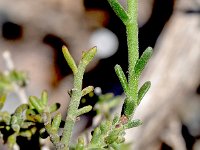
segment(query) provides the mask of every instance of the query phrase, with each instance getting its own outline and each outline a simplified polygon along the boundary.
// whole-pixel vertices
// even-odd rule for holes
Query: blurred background
[[[101,88],[102,93],[106,93],[111,92],[115,95],[120,95],[124,93],[113,68],[117,64],[121,65],[125,72],[127,69],[127,53],[126,32],[123,24],[110,7],[106,0],[37,0],[33,1],[21,0],[17,1],[9,0],[0,0],[0,58],[5,50],[10,51],[14,67],[18,70],[22,70],[27,72],[29,79],[28,85],[25,90],[27,96],[32,95],[39,96],[42,90],[46,89],[49,93],[50,102],[58,102],[62,103],[61,112],[65,114],[69,98],[67,91],[72,88],[73,80],[72,72],[65,61],[61,49],[62,45],[66,45],[77,63],[80,60],[82,52],[94,46],[97,46],[98,51],[94,61],[88,66],[83,83],[84,87],[90,85]],[[127,142],[133,143],[133,150],[200,150],[200,50],[200,0],[139,0],[139,37],[140,55],[149,46],[154,47],[154,54],[143,74],[141,80],[141,84],[148,79],[152,82],[152,87],[136,112],[135,117],[140,119],[144,122],[142,126],[128,131],[127,136]],[[11,95],[11,99],[6,104],[5,109],[11,112],[16,108],[19,103],[16,96]],[[0,62],[0,72],[7,69],[5,62],[1,57]],[[126,8],[126,0],[119,0],[124,7]],[[86,102],[94,105],[96,101]],[[88,123],[80,125],[84,128]]]

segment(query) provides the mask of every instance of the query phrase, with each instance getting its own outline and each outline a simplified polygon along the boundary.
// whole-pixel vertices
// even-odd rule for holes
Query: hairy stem
[[[68,110],[68,114],[66,119],[66,123],[65,123],[63,135],[61,139],[61,142],[64,146],[63,150],[67,149],[69,148],[69,144],[72,132],[76,119],[76,113],[73,112],[76,110],[78,110],[78,108],[82,94],[82,82],[84,70],[84,67],[79,67],[77,72],[74,77],[74,88],[72,90],[72,94],[70,104]]]
[[[127,40],[128,50],[128,82],[127,82],[122,70],[119,65],[116,65],[115,70],[119,78],[123,88],[126,95],[126,98],[123,105],[123,109],[121,113],[123,115],[127,116],[129,119],[132,118],[134,111],[137,105],[138,93],[138,82],[139,78],[136,75],[135,70],[135,66],[139,58],[139,54],[138,49],[139,51],[138,40],[138,25],[137,21],[138,1],[136,0],[127,0],[127,10],[125,11],[121,11],[123,10],[121,4],[117,1],[119,0],[108,0],[109,3],[119,18],[122,20],[126,27]],[[123,18],[124,14],[126,14],[127,18],[125,19]]]
[[[129,71],[128,78],[128,88],[129,86],[127,97],[124,104],[125,109],[124,107],[125,112],[124,112],[127,117],[131,118],[134,112],[136,105],[137,104],[133,103],[137,101],[138,81],[138,79],[136,78],[134,69],[137,61],[139,57],[139,55],[138,48],[139,50],[138,43],[138,32],[137,13],[137,4],[138,6],[137,0],[128,0],[127,3],[127,12],[129,17],[129,21],[125,24],[126,28],[127,37],[128,53],[128,73]],[[133,106],[130,106],[131,105]]]
[[[135,77],[134,68],[137,61],[139,57],[138,49],[138,31],[137,14],[137,0],[128,0],[127,2],[128,6],[128,10],[129,21],[126,25],[127,40],[128,48],[128,61],[129,67],[128,65],[129,77],[128,79],[129,83],[129,90],[132,94],[131,95],[135,97],[137,93],[137,87],[138,83],[136,82],[137,80]]]
[[[72,93],[70,102],[68,110],[63,132],[61,140],[60,148],[57,148],[63,150],[68,150],[71,137],[74,125],[76,121],[77,115],[81,115],[80,113],[76,113],[80,111],[78,109],[82,95],[82,83],[83,77],[85,70],[86,67],[93,58],[96,53],[96,47],[95,47],[84,53],[78,67],[77,71],[74,75],[74,88],[72,89]]]

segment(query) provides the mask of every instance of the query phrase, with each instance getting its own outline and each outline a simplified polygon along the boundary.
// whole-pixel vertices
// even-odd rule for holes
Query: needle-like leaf
[[[151,85],[151,83],[152,82],[148,81],[144,83],[138,92],[138,97],[137,104],[139,105],[142,99],[145,95],[149,89]]]
[[[67,62],[69,66],[72,70],[75,75],[77,72],[77,67],[75,62],[73,58],[69,52],[69,51],[66,46],[63,46],[62,49],[62,51]]]
[[[123,88],[125,93],[127,94],[128,90],[128,85],[126,77],[120,65],[116,65],[115,67],[115,71],[118,77]]]
[[[137,77],[141,77],[140,76],[147,63],[151,57],[152,56],[152,52],[153,52],[151,47],[148,47],[143,53],[139,60],[137,62],[135,66],[135,73]]]
[[[108,1],[110,5],[114,11],[122,21],[125,25],[126,23],[127,22],[129,18],[126,12],[119,2],[117,1],[119,0],[108,0]]]
[[[94,90],[94,87],[93,86],[89,86],[85,88],[82,90],[82,96],[84,96],[88,94]]]

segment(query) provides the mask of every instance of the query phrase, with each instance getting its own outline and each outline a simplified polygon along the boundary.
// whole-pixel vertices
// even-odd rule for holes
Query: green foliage
[[[69,66],[72,70],[74,74],[77,72],[77,67],[75,62],[68,50],[67,47],[63,46],[62,49],[64,56]]]
[[[73,128],[78,117],[92,110],[92,106],[89,105],[79,108],[81,98],[93,91],[94,87],[90,86],[82,89],[83,76],[87,65],[92,61],[98,48],[94,47],[87,51],[82,53],[82,57],[80,61],[77,65],[68,50],[64,45],[62,48],[63,54],[69,66],[72,70],[74,78],[73,88],[69,91],[70,101],[68,109],[66,107],[67,113],[65,121],[61,121],[61,115],[58,111],[55,115],[52,114],[59,109],[60,104],[56,103],[49,105],[48,102],[48,95],[46,91],[42,92],[40,97],[30,96],[29,99],[28,104],[23,104],[18,107],[12,115],[5,111],[4,112],[0,111],[0,133],[2,139],[12,148],[16,142],[17,137],[22,136],[30,139],[34,134],[39,133],[41,138],[45,138],[49,137],[51,141],[57,150],[67,150],[70,148],[78,150],[103,149],[126,149],[125,140],[125,134],[126,130],[141,125],[141,121],[137,119],[132,119],[134,115],[135,110],[149,89],[151,84],[149,81],[145,82],[139,90],[138,84],[141,74],[152,54],[152,49],[148,47],[139,59],[138,44],[137,6],[138,4],[137,0],[127,0],[127,10],[125,10],[117,0],[108,0],[108,1],[116,14],[122,21],[126,27],[127,32],[128,54],[128,76],[126,77],[120,65],[116,65],[114,69],[119,79],[125,94],[125,99],[123,103],[122,110],[120,115],[116,115],[112,118],[110,114],[110,110],[117,106],[120,102],[122,98],[120,96],[116,97],[110,93],[99,95],[98,102],[94,108],[98,114],[102,114],[104,119],[91,133],[92,137],[87,144],[82,136],[79,138],[77,143],[73,148],[70,142]],[[0,110],[3,108],[6,99],[6,95],[8,92],[13,90],[13,83],[23,87],[26,83],[26,77],[24,73],[15,71],[12,71],[7,74],[0,74]],[[58,134],[60,128],[64,127],[62,133]]]
[[[141,57],[140,56],[140,60],[139,58],[135,66],[135,67],[134,71],[135,69],[135,75],[136,77],[140,77],[140,76],[148,61],[151,57],[152,55],[152,48],[150,47],[148,47],[143,53]]]
[[[139,105],[142,99],[145,95],[149,89],[151,85],[151,83],[152,82],[148,81],[146,82],[145,82],[139,90],[138,92],[138,96],[137,105]]]
[[[106,118],[104,119],[110,120],[111,119],[110,110],[112,110],[112,109],[117,107],[121,102],[122,98],[121,96],[115,96],[111,93],[105,93],[107,94],[103,94],[99,95],[98,100],[99,101],[95,104],[94,109],[97,113],[96,117],[100,116],[102,118]]]
[[[125,75],[120,65],[116,65],[115,67],[115,71],[119,79],[125,93],[126,95],[128,92],[128,83]]]
[[[94,90],[94,87],[93,86],[89,86],[85,88],[82,90],[82,96],[84,96],[88,94]]]
[[[0,71],[0,95],[5,94],[9,92],[15,91],[14,90],[13,84],[16,84],[21,87],[25,86],[27,81],[27,76],[24,72],[20,71],[13,70],[7,73],[1,73]]]
[[[0,112],[0,133],[3,133],[3,138],[5,143],[6,141],[11,149],[16,143],[17,136],[21,136],[26,137],[29,139],[37,132],[41,133],[41,137],[43,137],[44,139],[44,133],[47,133],[47,136],[45,136],[45,139],[48,135],[49,135],[54,143],[57,139],[55,138],[58,137],[58,130],[60,126],[61,120],[61,115],[62,114],[58,113],[52,118],[51,117],[51,113],[55,112],[60,107],[55,107],[55,104],[48,106],[47,102],[48,100],[47,92],[43,91],[41,95],[41,99],[34,96],[30,96],[29,99],[29,103],[27,104],[23,104],[17,107],[17,108],[13,114],[9,114],[8,112],[4,111],[5,112]],[[4,97],[2,99],[1,97],[2,106],[5,101],[5,97]],[[54,109],[51,109],[53,105]]]
[[[85,107],[80,109],[78,108],[80,103],[81,98],[83,94],[82,86],[82,82],[84,73],[86,67],[89,63],[94,57],[96,53],[96,46],[88,51],[83,53],[82,56],[82,58],[79,63],[77,72],[74,75],[74,87],[72,90],[71,99],[68,110],[68,114],[66,118],[65,123],[64,130],[62,135],[61,142],[59,145],[58,149],[62,149],[64,150],[69,148],[69,144],[71,137],[72,132],[76,119],[79,115],[83,115],[80,113],[85,113],[91,110],[91,107],[89,106],[85,106]],[[68,59],[68,64],[72,63],[69,60]],[[86,91],[88,91],[87,89]]]
[[[115,66],[115,71],[119,79],[124,91],[126,96],[121,114],[126,116],[130,119],[133,117],[135,110],[146,93],[150,87],[150,82],[146,82],[141,88],[139,91],[138,88],[139,79],[144,68],[150,58],[152,54],[152,48],[148,47],[139,59],[138,55],[139,57],[138,40],[138,35],[137,14],[137,4],[138,6],[137,0],[127,0],[127,11],[124,10],[121,5],[117,0],[108,0],[109,3],[119,18],[122,20],[126,27],[127,32],[128,54],[129,58],[128,75],[128,81],[121,67],[118,65]]]
[[[6,96],[7,95],[3,94],[1,95],[0,96],[0,111],[2,109],[6,100]]]
[[[125,25],[126,23],[129,19],[128,15],[124,9],[119,3],[118,0],[108,0],[108,1],[115,12],[123,22]]]

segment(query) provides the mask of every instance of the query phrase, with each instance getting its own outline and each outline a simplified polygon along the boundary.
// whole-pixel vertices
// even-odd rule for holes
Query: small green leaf
[[[131,98],[127,97],[124,101],[124,103],[122,108],[121,115],[124,115],[129,118],[132,118],[132,116],[134,112],[137,105],[136,102],[136,100],[135,100],[130,97]]]
[[[135,67],[134,71],[135,69],[135,73],[137,77],[140,77],[141,74],[146,65],[150,58],[151,58],[152,54],[153,51],[151,47],[148,47],[143,53],[141,57],[140,56],[140,60],[139,58],[135,66]]]
[[[115,142],[110,145],[114,150],[124,150],[126,149],[121,149],[120,146],[122,146]]]
[[[75,74],[76,74],[78,70],[75,62],[73,58],[69,52],[69,51],[66,46],[63,46],[62,49],[62,51],[67,62],[70,68],[72,69],[74,75]]]
[[[32,134],[30,130],[25,130],[27,131],[21,131],[19,134],[19,136],[26,137],[29,139],[31,138]]]
[[[116,141],[118,137],[117,133],[114,133],[105,138],[105,143],[109,145],[115,142]]]
[[[43,120],[41,116],[42,115],[26,115],[26,118],[28,121],[37,122],[41,123]]]
[[[119,117],[118,114],[116,114],[113,119],[112,124],[113,125],[114,125],[119,121]]]
[[[123,130],[123,128],[119,127],[120,128],[116,128],[109,133],[109,134],[105,139],[105,143],[110,144],[111,144],[116,141],[120,134]]]
[[[57,113],[54,117],[51,125],[52,126],[52,130],[55,130],[57,132],[60,126],[61,120],[61,113]]]
[[[15,131],[15,133],[9,136],[8,139],[8,145],[10,149],[13,149],[13,147],[16,143],[16,141],[17,133]]]
[[[6,100],[6,95],[4,94],[3,93],[0,97],[0,111],[2,109]]]
[[[28,105],[29,104],[22,104],[16,108],[14,115],[19,118],[22,118],[22,113],[29,108]]]
[[[132,121],[131,120],[126,124],[124,125],[125,129],[128,129],[142,125],[142,124],[141,120],[137,119]]]
[[[89,50],[83,53],[82,58],[82,60],[81,60],[85,65],[86,66],[87,66],[89,62],[93,59],[97,51],[97,47],[94,47]]]
[[[25,72],[13,70],[13,71],[10,72],[10,74],[12,82],[14,82],[18,84],[19,86],[24,87],[27,85],[27,74]]]
[[[37,97],[33,96],[30,96],[29,99],[30,103],[38,112],[39,113],[41,114],[43,111],[43,109],[39,101],[40,101]]]
[[[47,91],[44,90],[41,95],[41,99],[43,106],[46,106],[47,105],[48,97]]]
[[[28,128],[31,126],[35,125],[35,123],[33,122],[23,122],[21,126],[21,128],[27,129]]]
[[[96,127],[93,132],[91,142],[92,145],[95,145],[100,142],[100,139],[101,131],[99,127]]]
[[[12,118],[10,114],[9,113],[5,111],[6,112],[1,112],[2,121],[6,123],[6,125],[10,125],[11,118]]]
[[[18,124],[15,124],[11,125],[11,126],[13,130],[13,131],[18,132],[20,131],[20,126]]]
[[[121,144],[119,143],[124,143],[125,142],[125,138],[123,136],[119,136],[116,141],[116,143]]]
[[[116,14],[122,21],[125,25],[126,23],[129,19],[129,18],[125,10],[124,9],[118,1],[119,0],[108,0],[109,3],[112,8]]]
[[[105,102],[104,104],[107,109],[110,110],[117,107],[121,102],[122,98],[120,96],[116,96],[111,99],[106,101]],[[100,109],[102,109],[101,107]],[[105,108],[105,110],[106,110],[106,109]]]
[[[115,67],[115,71],[118,77],[123,88],[125,93],[127,93],[128,89],[128,85],[126,77],[120,65],[116,65]]]
[[[89,106],[86,106],[82,108],[78,109],[76,116],[79,116],[83,114],[87,113],[92,110],[92,106],[88,105]]]
[[[93,86],[89,86],[85,88],[82,90],[82,96],[84,96],[93,91],[94,89],[94,87]]]
[[[78,142],[76,146],[76,150],[84,150],[84,138],[83,137],[79,137],[78,140]]]
[[[107,94],[100,95],[99,98],[98,103],[102,103],[107,102],[107,101],[112,99],[114,96],[114,94],[112,93],[105,93]]]
[[[18,120],[18,119],[15,115],[13,116],[12,116],[11,120],[11,124],[17,124]]]
[[[139,105],[142,99],[145,95],[149,89],[151,85],[151,83],[152,82],[148,81],[146,82],[145,82],[139,90],[138,92],[138,96],[137,105]]]
[[[29,109],[26,111],[26,115],[36,115],[36,113],[33,109]]]
[[[110,129],[112,124],[110,121],[103,121],[100,125],[101,135],[102,133],[102,135],[107,133]]]

